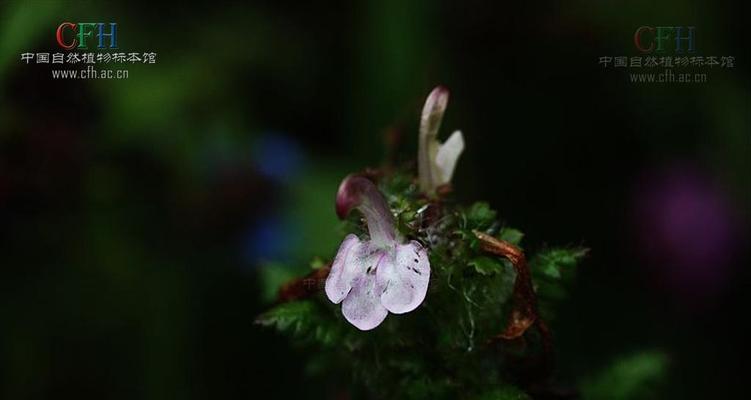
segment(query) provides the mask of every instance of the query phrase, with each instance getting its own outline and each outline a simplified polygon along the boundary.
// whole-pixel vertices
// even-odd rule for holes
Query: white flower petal
[[[357,269],[357,261],[364,249],[368,247],[366,243],[361,242],[357,236],[353,234],[349,234],[344,239],[332,264],[332,267],[326,280],[325,289],[327,296],[333,303],[338,304],[347,296],[351,289],[353,280],[363,272]]]
[[[435,182],[438,178],[435,174],[434,159],[435,153],[439,144],[436,139],[448,102],[449,96],[449,91],[438,85],[429,95],[423,108],[420,123],[418,149],[418,177],[421,190],[427,193],[433,193],[436,187]]]
[[[380,299],[383,306],[389,311],[396,314],[410,312],[422,303],[426,295],[430,277],[430,268],[427,250],[417,242],[413,241],[407,244],[397,246],[394,253],[385,257],[380,261],[376,272],[379,284],[383,289]]]
[[[380,295],[384,289],[377,282],[375,270],[371,270],[370,272],[359,276],[353,281],[352,289],[342,303],[342,313],[347,320],[354,326],[363,331],[370,330],[381,324],[388,314],[387,310],[381,303]]]
[[[464,149],[464,141],[462,133],[459,131],[455,131],[438,149],[435,159],[435,165],[438,171],[439,179],[439,184],[445,184],[450,182],[458,159]]]

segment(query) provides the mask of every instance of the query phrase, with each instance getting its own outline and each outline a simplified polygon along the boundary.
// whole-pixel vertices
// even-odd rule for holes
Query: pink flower
[[[335,304],[342,303],[342,312],[345,318],[358,329],[369,330],[379,326],[389,313],[400,314],[410,312],[419,306],[425,298],[430,276],[430,267],[427,249],[415,241],[405,242],[395,228],[393,217],[384,197],[370,180],[363,177],[351,175],[344,179],[339,188],[336,199],[336,211],[340,218],[346,217],[352,209],[357,209],[365,216],[370,238],[362,240],[353,234],[347,235],[340,246],[325,285],[326,296]]]

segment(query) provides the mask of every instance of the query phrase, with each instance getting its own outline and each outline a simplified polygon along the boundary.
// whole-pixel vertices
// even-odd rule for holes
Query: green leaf
[[[567,285],[573,277],[576,265],[581,258],[585,256],[588,250],[584,248],[550,248],[540,252],[531,259],[530,270],[538,296],[540,313],[546,320],[551,321],[555,319],[555,305],[567,296]]]
[[[309,301],[299,301],[295,302],[284,303],[279,305],[258,317],[255,322],[263,326],[274,326],[280,331],[300,330],[304,327],[306,319],[309,319],[315,311],[315,305]]]
[[[496,212],[489,207],[488,203],[484,202],[476,202],[467,210],[466,216],[471,228],[484,228],[492,224],[496,218]]]
[[[519,389],[513,386],[509,385],[504,386],[496,387],[480,394],[480,395],[473,397],[473,400],[527,400],[531,398],[528,395]]]
[[[516,229],[512,228],[504,227],[500,232],[498,236],[500,239],[515,245],[519,245],[524,235],[522,232]]]
[[[654,387],[666,373],[668,361],[666,354],[656,351],[643,352],[617,359],[608,367],[583,382],[580,387],[582,399],[601,399],[624,400],[633,399],[656,398]]]
[[[404,392],[406,396],[404,397],[411,399],[424,399],[447,398],[447,385],[443,382],[437,382],[426,377],[419,379],[405,379],[406,390]]]
[[[477,272],[483,275],[491,275],[500,273],[504,271],[504,266],[500,259],[484,256],[480,256],[472,259],[468,264],[474,267]]]
[[[257,318],[256,323],[263,326],[274,327],[279,331],[302,340],[314,341],[326,345],[336,344],[343,334],[340,324],[334,319],[324,314],[319,305],[309,300],[304,300],[280,304]]]
[[[556,280],[561,279],[563,271],[572,270],[577,265],[578,261],[586,255],[589,249],[584,248],[551,248],[538,253],[532,260],[530,264],[533,274],[538,277],[548,278]]]
[[[311,269],[316,270],[321,268],[327,265],[327,263],[320,257],[316,256],[311,260],[310,265]]]

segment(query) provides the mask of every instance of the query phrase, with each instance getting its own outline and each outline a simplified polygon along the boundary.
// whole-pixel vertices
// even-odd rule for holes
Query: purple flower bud
[[[362,212],[366,219],[371,239],[375,244],[386,245],[395,241],[396,235],[393,217],[385,199],[372,182],[366,178],[355,175],[349,175],[342,182],[339,187],[336,198],[336,210],[338,218],[343,219],[355,208]]]
[[[455,131],[443,145],[436,139],[448,101],[449,93],[444,87],[438,86],[429,95],[423,108],[420,125],[418,155],[419,181],[421,190],[430,195],[434,194],[437,187],[450,182],[457,161],[464,148],[464,141],[461,131]]]

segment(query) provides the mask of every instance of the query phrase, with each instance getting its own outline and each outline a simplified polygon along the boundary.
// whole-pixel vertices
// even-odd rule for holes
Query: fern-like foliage
[[[521,337],[511,340],[497,339],[511,316],[517,272],[510,261],[482,251],[475,232],[483,232],[518,247],[525,246],[522,231],[504,225],[496,212],[487,203],[479,202],[464,207],[449,200],[429,201],[420,195],[409,174],[397,174],[380,178],[379,187],[386,197],[396,218],[398,228],[406,238],[417,240],[430,248],[431,279],[426,300],[416,311],[407,314],[390,316],[374,331],[362,332],[345,322],[337,307],[329,303],[322,291],[315,292],[309,297],[279,304],[258,318],[258,323],[287,334],[297,342],[314,348],[316,356],[340,363],[339,370],[350,372],[349,377],[374,398],[455,399],[527,399],[526,388],[546,381],[547,374],[541,366],[545,350],[540,332],[531,328]],[[540,302],[541,318],[553,319],[556,303],[564,297],[578,263],[587,252],[579,247],[544,248],[529,258],[533,285]],[[365,235],[366,229],[359,215],[353,215],[346,223],[346,231]],[[337,249],[321,249],[322,253],[330,255]]]

